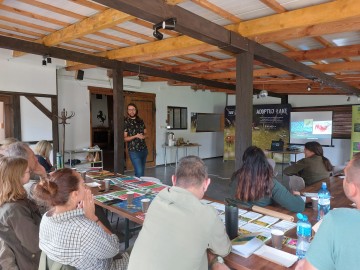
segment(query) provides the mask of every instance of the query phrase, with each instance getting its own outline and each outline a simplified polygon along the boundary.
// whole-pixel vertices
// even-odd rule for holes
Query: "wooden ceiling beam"
[[[22,2],[27,4],[30,5],[34,6],[56,13],[64,15],[68,17],[74,18],[80,20],[82,20],[86,18],[86,16],[64,9],[51,5],[40,2],[37,0],[17,0],[18,2]]]
[[[327,48],[304,51],[299,51],[285,52],[284,54],[289,57],[297,61],[315,60],[336,58],[347,57],[360,56],[360,45],[348,45],[350,46],[331,47]],[[183,72],[205,70],[220,69],[235,68],[235,59],[227,59],[225,60],[221,60],[209,62],[204,62],[192,64],[185,64],[174,67],[168,67],[164,70],[175,72]]]
[[[281,30],[314,25],[325,23],[327,23],[360,16],[360,1],[356,0],[342,0],[340,1],[335,1],[294,10],[282,13],[240,23],[238,27],[237,32],[245,36],[250,37],[256,32],[256,35],[271,33]]]
[[[75,3],[76,3],[76,4],[84,6],[98,11],[103,11],[107,9],[108,8],[104,6],[90,1],[88,0],[68,0]]]
[[[281,41],[288,40],[297,39],[305,37],[311,37],[344,32],[358,31],[360,28],[360,17],[356,17],[354,18],[350,18],[338,21],[319,24],[307,26],[299,26],[295,28],[287,29],[278,29],[278,31],[266,34],[258,34],[255,32],[251,34],[250,38],[260,43],[268,43]]]
[[[126,21],[133,19],[134,17],[117,10],[111,9],[106,10],[96,14],[77,23],[70,25],[67,27],[54,32],[39,40],[37,42],[43,44],[47,46],[53,46],[70,41],[101,30],[106,28],[111,27]],[[13,56],[16,57],[23,55],[23,53],[14,52]],[[112,48],[118,48],[116,46]]]
[[[360,92],[360,90],[335,79],[319,71],[290,59],[283,55],[224,28],[178,6],[173,6],[167,5],[161,0],[144,0],[134,1],[118,0],[114,1],[108,0],[94,0],[94,1],[125,12],[132,15],[154,23],[173,17],[177,19],[175,30],[179,32],[205,42],[219,47],[227,51],[238,53],[245,51],[251,51],[254,55],[254,59],[273,66],[310,79],[317,79],[334,88],[340,89],[345,92],[356,93]],[[342,14],[342,18],[360,14],[360,1],[354,0],[344,0],[335,8],[342,8],[346,16]],[[354,11],[354,8],[349,8],[343,3],[350,3],[355,6],[359,6],[359,11]],[[326,21],[322,16],[314,15],[319,19],[318,23]],[[324,9],[323,5],[316,5],[316,9],[319,13],[319,6]],[[306,18],[311,10],[306,8]],[[293,27],[297,24],[289,23]],[[254,20],[256,26],[258,21]],[[327,11],[323,13],[329,15]],[[276,15],[281,16],[286,13]],[[278,29],[284,27],[280,25]],[[263,30],[257,30],[261,33]]]
[[[182,3],[187,1],[189,0],[164,0],[167,4],[172,5],[176,5],[180,3]]]
[[[118,65],[120,61],[107,59],[103,57],[76,52],[55,47],[50,47],[45,45],[3,36],[0,36],[0,48],[23,51],[26,53],[30,53],[38,55],[50,55],[55,58],[74,61],[109,69],[115,69]],[[185,75],[177,74],[166,71],[155,69],[150,67],[127,63],[123,63],[124,70],[135,72],[141,70],[141,74],[146,74],[146,75],[194,83],[199,84],[207,85],[211,87],[235,90],[235,85],[223,83]]]
[[[328,72],[351,71],[356,71],[360,70],[360,61],[356,62],[349,62],[337,63],[327,64],[313,65],[312,68],[322,72]],[[281,75],[292,74],[282,69],[274,68],[268,68],[266,69],[260,69],[254,70],[253,75],[254,77],[271,76],[277,76]],[[235,70],[230,72],[227,72],[207,74],[200,76],[203,78],[212,80],[217,79],[232,78],[236,78],[236,74]]]

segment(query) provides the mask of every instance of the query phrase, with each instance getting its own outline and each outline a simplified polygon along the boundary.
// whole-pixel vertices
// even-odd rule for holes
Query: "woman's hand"
[[[93,196],[91,192],[91,190],[87,189],[85,191],[84,201],[83,199],[82,208],[83,208],[85,217],[86,217],[91,220],[96,222],[98,219],[96,215],[95,214],[95,205],[93,200]],[[79,205],[80,207],[80,204]]]

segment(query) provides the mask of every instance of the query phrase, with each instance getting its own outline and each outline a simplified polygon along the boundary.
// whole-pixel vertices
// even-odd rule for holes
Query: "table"
[[[278,150],[280,151],[275,151],[268,149],[265,150],[270,153],[271,153],[271,158],[273,159],[274,154],[281,154],[282,156],[282,175],[283,177],[284,165],[284,156],[288,154],[290,155],[293,154],[295,155],[295,163],[297,160],[297,154],[301,154],[304,152],[300,151],[284,151]]]
[[[134,231],[139,230],[141,227],[130,228],[130,221],[132,221],[140,225],[144,224],[142,219],[136,216],[143,212],[139,212],[133,213],[127,211],[123,208],[118,207],[115,205],[107,205],[97,200],[94,200],[95,204],[100,206],[101,207],[119,215],[125,218],[125,249],[129,248],[130,233]],[[107,192],[99,192],[99,189],[95,187],[96,188],[91,188],[94,196],[99,195],[101,195],[119,190],[124,190],[124,188],[112,185],[110,190]],[[96,181],[96,180],[91,179],[91,182]]]
[[[241,270],[276,270],[295,269],[296,263],[291,267],[287,268],[271,262],[256,255],[252,255],[248,258],[244,258],[234,253],[230,253],[225,259],[226,264],[230,267],[234,269]],[[336,177],[330,177],[305,188],[303,191],[306,192],[318,192],[321,187],[321,182],[326,182],[332,197],[335,197],[331,201],[331,208],[346,207],[351,207],[350,205],[352,202],[345,196],[342,185],[343,179]],[[306,208],[304,212],[309,218],[309,220],[313,226],[317,221],[317,212],[310,208]],[[281,207],[273,206],[269,206],[265,208],[267,208],[286,214],[290,215],[295,217],[296,214],[289,211]],[[296,238],[296,228],[295,228],[285,233],[288,237]],[[295,254],[295,250],[284,246],[283,250],[290,253]]]
[[[187,156],[187,149],[190,148],[197,147],[197,156],[199,156],[199,147],[202,145],[195,143],[189,143],[191,144],[187,144],[176,146],[171,146],[165,145],[161,146],[164,148],[164,162],[165,168],[167,165],[167,149],[176,149],[175,160],[175,167],[177,167],[178,159],[178,153],[179,149],[183,148],[185,152],[185,156]]]

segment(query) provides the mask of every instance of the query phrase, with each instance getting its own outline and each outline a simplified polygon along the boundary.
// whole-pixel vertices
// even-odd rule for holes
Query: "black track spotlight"
[[[170,30],[174,30],[175,28],[176,22],[176,18],[170,18],[168,19],[163,21],[162,24],[162,28],[165,29]]]
[[[47,63],[51,64],[52,62],[52,61],[51,57],[47,57],[46,62],[47,60]]]
[[[47,65],[47,63],[45,59],[42,60],[42,65],[45,66]]]
[[[156,29],[155,31],[154,29],[153,35],[156,39],[161,40],[163,39],[163,34],[161,33]]]

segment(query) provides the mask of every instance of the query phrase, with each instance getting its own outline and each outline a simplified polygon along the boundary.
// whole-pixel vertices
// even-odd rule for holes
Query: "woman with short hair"
[[[0,238],[3,242],[2,245],[6,250],[2,250],[0,265],[5,269],[38,270],[39,261],[41,252],[39,248],[39,228],[41,216],[36,205],[32,201],[27,198],[27,194],[23,186],[30,180],[30,172],[27,160],[19,157],[1,157],[0,162]],[[14,260],[11,258],[3,258],[4,254],[9,254],[8,256],[15,256],[16,269],[13,264],[4,266],[3,263]]]
[[[293,212],[303,212],[305,206],[304,202],[298,193],[291,194],[286,188],[273,177],[273,169],[269,163],[262,149],[255,146],[250,146],[245,151],[243,155],[243,163],[240,169],[233,174],[233,180],[236,184],[234,198],[243,205],[250,206],[254,205],[263,206],[269,205],[275,202],[280,205]]]
[[[128,262],[128,253],[123,253],[121,259],[113,259],[114,256],[118,255],[120,248],[119,239],[106,228],[95,214],[95,207],[92,194],[90,190],[85,188],[84,181],[79,173],[68,168],[64,168],[51,174],[49,180],[42,180],[35,186],[34,193],[40,199],[47,202],[53,208],[44,215],[40,225],[40,247],[50,259],[59,263],[75,267],[79,270],[95,270],[100,269],[105,270],[126,269]]]

